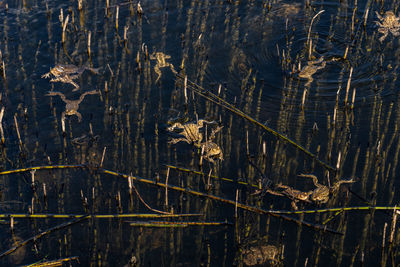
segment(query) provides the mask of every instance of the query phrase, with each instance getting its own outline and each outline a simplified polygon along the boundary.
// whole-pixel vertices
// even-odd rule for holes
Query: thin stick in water
[[[324,10],[322,10],[318,12],[312,19],[310,24],[308,33],[307,42],[308,46],[311,47],[311,43],[312,45],[310,38],[312,26],[314,19],[322,13],[326,11]],[[311,59],[311,53],[310,55],[311,50],[310,49],[309,55],[309,59]]]
[[[356,92],[356,88],[353,89],[352,100],[351,109],[355,108],[354,107]]]
[[[350,72],[347,84],[346,90],[345,101],[345,105],[347,105],[348,97],[348,95],[350,87],[351,80],[352,76],[353,68],[352,66],[350,69]]]
[[[187,77],[185,74],[184,85],[184,91],[185,103],[187,106]]]
[[[2,107],[0,113],[0,126],[1,142],[3,144],[5,144],[4,129],[3,131],[2,122],[3,118],[5,109],[5,107]]]
[[[16,114],[14,116],[15,127],[16,129],[19,142],[20,150],[22,153],[22,142],[19,130],[17,119]]]
[[[119,11],[119,7],[117,4],[116,9],[116,18],[115,25],[117,32],[118,30],[118,25]]]
[[[91,54],[91,31],[89,31],[88,36],[88,42],[87,46],[88,50],[88,55],[90,58]]]
[[[168,166],[167,170],[166,179],[165,185],[166,183],[165,192],[165,206],[168,210],[168,182],[170,169]]]
[[[105,157],[106,150],[106,147],[104,147],[101,160],[100,164],[100,168],[104,167],[103,166],[103,162]]]
[[[69,19],[69,15],[68,14],[63,24],[62,39],[62,43],[66,42],[65,41],[66,31],[66,27],[68,23]]]

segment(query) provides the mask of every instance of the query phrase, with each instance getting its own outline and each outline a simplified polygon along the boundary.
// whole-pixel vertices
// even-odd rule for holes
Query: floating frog
[[[223,153],[221,148],[215,143],[211,141],[209,141],[202,143],[201,146],[203,153],[203,155],[204,159],[212,163],[215,163],[214,158],[216,158],[222,161],[223,159]]]
[[[204,136],[200,133],[199,129],[203,127],[205,122],[211,124],[215,122],[209,122],[205,120],[201,119],[196,123],[192,123],[182,124],[178,122],[173,124],[172,126],[167,129],[167,130],[171,132],[177,129],[184,130],[180,133],[185,137],[179,138],[174,138],[168,143],[172,144],[175,144],[181,141],[187,142],[189,144],[200,144]]]
[[[352,179],[348,180],[340,180],[335,183],[331,186],[330,187],[320,184],[319,185],[318,179],[315,175],[311,174],[300,174],[299,177],[311,178],[316,188],[312,191],[310,197],[311,201],[318,203],[325,203],[329,200],[330,194],[336,194],[339,189],[340,185],[346,183],[352,183],[356,182]]]
[[[374,22],[379,26],[378,32],[384,35],[380,37],[379,39],[382,43],[387,36],[389,32],[395,37],[399,36],[400,34],[400,18],[395,15],[393,11],[387,11],[383,17],[378,14],[380,13],[376,12],[375,12],[379,20]]]
[[[303,67],[300,71],[298,75],[298,77],[303,78],[308,80],[307,84],[311,83],[313,80],[312,75],[314,75],[317,71],[326,67],[326,62],[324,59],[324,57],[320,57],[318,60],[308,61],[306,66]]]
[[[309,198],[309,196],[314,192],[312,191],[304,192],[293,188],[289,186],[281,184],[277,184],[274,189],[274,190],[269,189],[265,192],[267,192],[274,195],[287,197],[292,200],[291,205],[294,210],[298,210],[297,203],[300,201],[306,202],[310,203]]]
[[[253,266],[257,265],[268,266],[270,266],[265,264],[272,264],[274,265],[278,263],[278,256],[279,252],[278,248],[272,245],[264,245],[260,246],[257,246],[251,247],[247,249],[242,252],[243,258],[243,263],[247,266]]]
[[[150,55],[150,59],[152,60],[156,60],[156,65],[154,66],[154,70],[155,72],[158,76],[156,80],[156,84],[158,82],[162,75],[161,68],[170,67],[171,71],[175,74],[177,74],[177,73],[174,68],[174,67],[171,63],[167,63],[166,60],[171,58],[171,56],[169,55],[167,55],[161,52],[154,52]]]
[[[62,114],[62,118],[64,119],[66,115],[71,116],[71,115],[75,115],[78,117],[78,121],[81,122],[82,118],[82,116],[78,111],[80,103],[82,102],[86,95],[90,95],[99,94],[99,91],[95,90],[91,90],[93,91],[89,91],[82,94],[79,99],[75,100],[70,100],[66,99],[65,95],[60,92],[53,92],[55,91],[47,92],[49,93],[45,96],[56,96],[56,95],[60,96],[62,100],[66,105],[65,110]]]
[[[216,133],[220,131],[223,127],[224,126],[218,126],[217,128],[213,129],[211,133],[209,138],[204,142],[200,144],[200,148],[201,148],[204,159],[212,163],[215,163],[214,158],[216,158],[222,161],[223,159],[223,154],[222,150],[217,144],[213,142],[215,138]]]
[[[71,65],[57,64],[55,67],[51,68],[49,72],[41,76],[43,78],[50,78],[52,74],[54,77],[49,81],[52,82],[59,82],[72,84],[75,88],[73,91],[75,91],[79,89],[79,85],[73,81],[76,79],[86,70],[90,70],[92,72],[96,74],[99,74],[99,68],[92,68],[84,66],[80,67],[74,66],[76,65]]]

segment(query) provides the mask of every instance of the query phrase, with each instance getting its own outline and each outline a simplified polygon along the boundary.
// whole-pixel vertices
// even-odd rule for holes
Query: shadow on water
[[[124,2],[108,1],[3,1],[0,5],[0,110],[1,149],[0,156],[0,264],[16,265],[55,261],[79,265],[148,266],[304,266],[311,265],[354,266],[399,265],[397,248],[400,240],[397,224],[398,187],[400,140],[397,134],[400,122],[398,82],[400,35],[399,2],[386,3],[379,1],[197,1],[193,0]]]

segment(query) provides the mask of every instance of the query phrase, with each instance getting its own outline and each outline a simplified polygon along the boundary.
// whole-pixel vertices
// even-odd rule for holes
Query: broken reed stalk
[[[235,204],[235,222],[237,219],[237,209],[238,205],[237,207],[238,203],[238,195],[239,191],[240,190],[236,189],[236,193]]]
[[[319,11],[316,15],[315,14],[311,21],[309,28],[307,39],[307,45],[308,47],[311,47],[312,43],[310,37],[311,37],[311,33],[312,25],[316,17],[323,13],[324,12],[326,11],[324,10]],[[311,48],[310,48],[309,53],[309,59],[311,59]]]
[[[5,107],[2,107],[0,113],[0,130],[1,138],[1,142],[4,146],[5,142],[4,131],[2,125],[3,116],[4,116]]]
[[[106,0],[106,16],[109,17],[109,0]]]
[[[6,71],[4,59],[2,62],[3,76],[4,81],[6,81]]]
[[[35,180],[35,174],[36,170],[32,170],[30,171],[31,175],[31,187],[33,191],[36,191]]]
[[[219,97],[210,91],[205,89],[204,88],[189,80],[188,81],[188,88],[195,92],[195,93],[212,102],[224,108],[258,126],[277,137],[278,138],[283,140],[289,143],[297,148],[313,159],[317,161],[320,165],[331,171],[336,171],[336,169],[321,160],[314,154],[302,146],[298,144],[292,140],[269,127],[263,124],[258,121],[237,108],[223,99]],[[179,74],[175,76],[181,79],[185,78]]]
[[[17,134],[19,142],[20,151],[22,152],[22,148],[23,146],[19,130],[17,119],[16,114],[14,116],[14,121]]]
[[[117,32],[118,30],[118,25],[119,11],[119,7],[117,4],[116,9],[116,15],[115,26]]]
[[[168,211],[168,189],[169,188],[165,187],[165,206]],[[169,174],[170,170],[171,169],[167,168],[166,181],[165,183],[168,184]]]
[[[100,165],[99,165],[101,169],[103,167],[103,163],[105,156],[106,151],[106,147],[104,147],[101,160]]]
[[[61,120],[62,134],[65,138],[66,135],[66,131],[65,122],[65,116],[61,116]]]
[[[63,45],[65,43],[66,31],[66,27],[68,23],[69,19],[69,15],[68,14],[64,22],[63,23],[62,37],[62,41]]]
[[[187,77],[185,74],[184,85],[184,91],[185,105],[187,105]]]
[[[389,242],[391,244],[393,243],[394,235],[396,228],[397,217],[397,213],[396,210],[393,210],[393,217],[391,226],[391,230]]]
[[[385,242],[386,236],[387,224],[388,226],[387,222],[385,222],[383,231],[382,244],[382,248],[386,247],[385,246]]]
[[[4,252],[0,254],[0,258],[1,258],[10,254],[15,251],[19,248],[26,245],[31,242],[35,241],[46,235],[51,233],[62,229],[73,225],[74,224],[81,222],[86,219],[91,215],[84,215],[86,216],[81,216],[69,222],[58,225],[54,227],[52,227],[36,235],[21,242],[18,242],[15,246]]]
[[[210,169],[208,176],[206,188],[207,190],[211,190],[212,187],[211,180],[212,169]]]
[[[47,198],[47,192],[46,187],[46,183],[43,183],[43,196],[46,201]]]
[[[351,67],[350,70],[350,72],[348,80],[346,89],[345,102],[345,106],[347,106],[348,98],[349,91],[350,87],[351,80],[353,71],[353,67]]]
[[[127,36],[127,32],[129,28],[129,26],[124,26],[124,32],[123,39],[125,43],[125,48],[127,44],[127,39],[128,41]]]
[[[339,150],[338,157],[336,167],[336,169],[339,169],[341,160],[341,153]]]
[[[91,31],[89,31],[88,36],[88,42],[87,46],[88,50],[88,55],[90,59],[91,55]]]
[[[356,88],[353,88],[352,100],[351,109],[355,108],[354,107],[356,92]]]

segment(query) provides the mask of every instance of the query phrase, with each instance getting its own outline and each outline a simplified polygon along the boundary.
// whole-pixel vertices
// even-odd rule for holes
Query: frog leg
[[[214,158],[213,160],[212,157],[210,157],[206,155],[203,156],[205,160],[209,161],[210,163],[215,164]]]
[[[167,63],[169,64],[165,67],[170,67],[171,71],[175,74],[177,74],[176,70],[175,70],[173,65],[171,63]]]
[[[356,181],[352,179],[349,180],[340,180],[335,183],[331,188],[331,192],[333,193],[337,192],[341,184],[348,183],[353,183]]]
[[[291,206],[293,210],[297,211],[298,210],[298,206],[296,205],[298,201],[297,200],[293,200],[292,202],[291,200]]]
[[[75,115],[78,117],[78,122],[80,123],[82,120],[82,115],[77,111],[75,111],[74,114]]]
[[[167,143],[171,144],[175,144],[182,141],[187,143],[190,144],[190,141],[185,138],[173,138],[172,140]]]
[[[301,177],[310,178],[312,179],[315,186],[318,187],[321,185],[319,184],[318,179],[315,175],[311,174],[301,174],[297,176]]]
[[[386,31],[381,33],[383,33],[383,37],[382,35],[379,39],[380,42],[383,42],[386,38],[388,34],[388,30],[384,30]]]
[[[173,131],[177,128],[180,129],[184,129],[183,125],[181,123],[177,122],[178,123],[175,123],[171,126],[166,129],[169,131]]]
[[[49,72],[44,74],[40,77],[43,78],[49,78],[51,74],[51,72]]]
[[[86,95],[92,95],[97,94],[100,92],[96,90],[90,90],[92,91],[88,91],[82,94],[78,100],[76,100],[78,105],[82,102]]]
[[[158,82],[162,75],[162,73],[158,65],[158,63],[154,68],[155,73],[158,75],[158,76],[155,82],[156,83]]]

